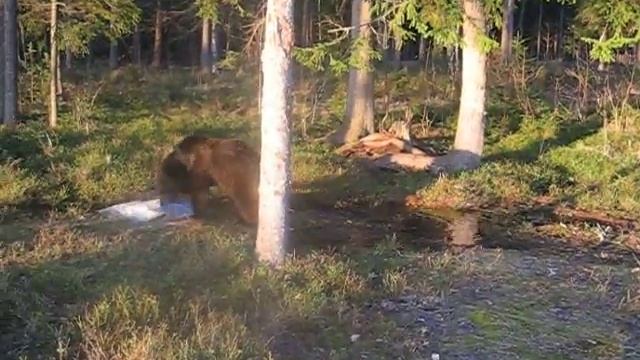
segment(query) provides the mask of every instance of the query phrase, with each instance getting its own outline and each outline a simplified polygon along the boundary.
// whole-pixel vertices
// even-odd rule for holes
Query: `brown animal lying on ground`
[[[176,200],[181,196],[188,195],[193,205],[195,217],[203,217],[208,201],[208,191],[211,186],[217,186],[223,194],[230,198],[242,219],[248,224],[256,224],[258,220],[258,201],[259,167],[260,159],[259,154],[242,141],[237,139],[228,139],[212,138],[196,135],[192,135],[184,138],[162,161],[158,175],[157,185],[162,205]]]

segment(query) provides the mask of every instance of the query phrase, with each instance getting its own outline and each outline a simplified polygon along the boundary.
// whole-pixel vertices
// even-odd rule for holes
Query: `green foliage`
[[[577,29],[579,33],[583,33],[581,39],[591,45],[591,57],[602,62],[611,62],[614,58],[614,51],[636,43],[640,40],[640,3],[634,0],[621,0],[617,1],[601,0],[589,0],[581,3],[577,17],[581,27]]]

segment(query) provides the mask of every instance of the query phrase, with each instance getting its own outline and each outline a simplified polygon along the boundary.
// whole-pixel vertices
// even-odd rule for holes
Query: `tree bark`
[[[256,250],[259,260],[275,266],[281,265],[284,260],[289,228],[289,217],[288,213],[290,186],[290,122],[289,93],[291,85],[291,59],[294,40],[294,23],[293,0],[268,0],[265,21],[264,45],[262,53],[262,67],[263,79],[261,113],[261,153],[259,199],[259,221],[256,245]]]
[[[117,40],[112,40],[110,41],[109,54],[109,66],[110,70],[115,70],[118,66],[118,45]]]
[[[518,22],[518,26],[519,32],[521,37],[524,38],[524,17],[526,9],[526,5],[528,0],[521,0],[520,5],[520,9]]]
[[[61,64],[60,53],[57,49],[58,57],[56,61],[56,94],[57,96],[61,96],[63,92],[62,78],[61,71]]]
[[[565,12],[565,8],[563,4],[560,4],[561,8],[560,9],[559,28],[558,35],[558,43],[556,55],[556,58],[560,58],[560,59],[564,58],[564,32]]]
[[[71,49],[67,47],[65,50],[65,69],[68,70],[72,70],[73,56]]]
[[[418,56],[418,60],[422,65],[425,61],[426,57],[426,48],[427,43],[425,38],[424,37],[420,37],[419,42]]]
[[[56,33],[57,31],[57,0],[51,0],[50,3],[50,76],[49,99],[49,107],[48,126],[54,129],[57,125],[57,108],[58,76],[58,53]]]
[[[211,42],[210,48],[211,52],[211,61],[214,65],[219,59],[221,55],[222,50],[221,49],[220,33],[221,29],[220,25],[216,23],[212,25]]]
[[[302,16],[302,46],[307,47],[313,45],[313,21],[315,13],[315,7],[312,5],[316,4],[311,0],[303,0],[303,5],[302,9],[303,13]]]
[[[162,41],[163,21],[163,15],[162,10],[160,6],[160,2],[158,0],[156,10],[154,30],[154,39],[153,50],[152,67],[155,68],[159,68],[161,65]]]
[[[371,19],[370,14],[370,10],[371,4],[369,0],[352,0],[352,17],[351,21],[354,28],[352,32],[352,41],[359,41],[361,38],[366,44],[366,46],[361,47],[356,55],[359,59],[359,63],[368,67],[363,69],[351,68],[349,75],[348,89],[345,119],[342,127],[332,137],[331,141],[335,144],[340,144],[354,142],[358,140],[365,130],[370,133],[374,131],[373,121],[374,113],[373,88],[374,86],[373,72],[371,69],[371,61],[369,57],[369,53],[371,44],[371,33],[369,25]]]
[[[210,19],[203,19],[202,22],[201,45],[200,56],[200,62],[201,72],[204,74],[211,74],[212,66],[212,55],[211,51],[212,31],[212,24]]]
[[[4,125],[13,126],[17,123],[18,101],[18,89],[17,85],[18,81],[17,30],[17,0],[5,0],[4,3],[4,92]]]
[[[136,24],[135,30],[133,36],[133,55],[134,61],[137,66],[141,66],[142,64],[141,38],[140,30],[139,29],[137,25]]]
[[[485,18],[481,0],[463,0],[464,19],[463,30],[462,79],[459,114],[453,151],[436,161],[433,165],[436,171],[441,171],[438,168],[451,172],[476,168],[480,163],[484,142],[484,125],[486,72],[486,55],[481,46],[481,37],[484,36]]]
[[[540,59],[541,48],[542,34],[542,23],[544,12],[544,6],[543,1],[540,1],[539,6],[538,16],[537,29],[536,53],[536,59]]]
[[[512,51],[512,47],[514,32],[514,4],[515,0],[503,0],[503,22],[501,40],[501,61],[505,63],[509,62],[511,57]]]

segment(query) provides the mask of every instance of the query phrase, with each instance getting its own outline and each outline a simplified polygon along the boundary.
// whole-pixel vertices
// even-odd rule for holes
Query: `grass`
[[[152,174],[160,157],[181,137],[192,132],[239,137],[258,145],[259,127],[255,79],[250,71],[223,75],[206,83],[198,83],[190,73],[180,70],[156,74],[127,68],[105,79],[64,86],[77,97],[62,106],[60,128],[52,132],[36,122],[22,124],[17,131],[0,130],[0,352],[9,358],[171,359],[354,358],[427,358],[434,352],[496,355],[500,358],[576,358],[613,358],[637,350],[631,341],[637,330],[616,334],[617,318],[637,314],[637,277],[626,264],[596,265],[560,255],[548,258],[497,250],[458,254],[408,246],[388,223],[370,214],[369,207],[387,198],[417,194],[424,206],[485,207],[535,206],[542,199],[611,215],[637,218],[640,208],[637,132],[630,121],[622,132],[614,120],[603,128],[605,112],[591,114],[587,120],[576,119],[572,112],[548,105],[542,98],[533,97],[536,113],[527,113],[517,99],[497,89],[490,94],[485,163],[476,171],[436,179],[425,174],[394,174],[365,171],[352,161],[335,156],[330,148],[313,139],[335,126],[343,114],[345,83],[329,79],[313,118],[309,83],[300,84],[294,96],[294,188],[308,203],[295,213],[295,240],[308,245],[294,255],[282,270],[272,271],[255,264],[252,232],[242,227],[218,223],[168,229],[129,229],[122,225],[74,221],[96,209],[152,189]],[[421,120],[415,127],[435,149],[448,149],[455,125],[456,89],[447,79],[399,72],[377,82],[378,99],[390,93],[390,101],[407,103]],[[574,317],[560,321],[549,314],[560,303],[570,308]],[[409,234],[418,242],[429,232],[444,237],[437,229],[418,229]],[[593,304],[594,318],[579,311],[582,304]],[[561,267],[561,277],[549,279],[548,270]],[[466,322],[474,327],[471,333],[457,333]],[[387,118],[404,116],[401,110]]]

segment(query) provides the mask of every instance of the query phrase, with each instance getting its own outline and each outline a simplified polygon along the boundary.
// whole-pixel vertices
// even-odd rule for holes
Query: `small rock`
[[[431,355],[431,359],[434,360],[440,360],[440,357],[438,353],[432,353]]]
[[[358,334],[354,334],[350,336],[350,338],[351,342],[355,342],[359,339],[360,335]]]

